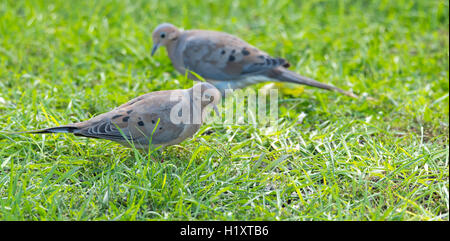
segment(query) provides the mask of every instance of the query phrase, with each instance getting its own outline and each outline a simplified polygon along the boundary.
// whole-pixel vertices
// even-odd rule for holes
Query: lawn
[[[0,220],[449,220],[449,2],[444,0],[390,1],[327,1],[321,0],[299,1],[201,1],[195,0],[143,1],[37,1],[2,0],[0,7]],[[7,132],[43,128],[84,120],[107,111],[137,96],[151,91],[192,87],[192,83],[174,69],[165,51],[150,57],[152,30],[164,21],[185,29],[209,29],[232,33],[274,56],[289,59],[292,70],[309,77],[353,91],[363,98],[357,99],[310,87],[292,89],[292,85],[280,86],[277,129],[248,125],[208,123],[192,138],[152,156],[105,140],[95,140],[63,134],[45,135],[11,135]],[[260,84],[249,87],[256,89],[267,85]],[[163,163],[151,159],[164,158]]]

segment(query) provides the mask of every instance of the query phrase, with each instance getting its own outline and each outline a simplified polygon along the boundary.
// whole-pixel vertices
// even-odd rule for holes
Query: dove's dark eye
[[[160,34],[161,39],[162,38],[165,38],[166,34],[164,32]]]

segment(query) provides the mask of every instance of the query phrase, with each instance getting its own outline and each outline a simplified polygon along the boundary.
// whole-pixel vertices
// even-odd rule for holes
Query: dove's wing
[[[110,112],[102,114],[87,121],[76,124],[77,130],[72,133],[83,136],[110,140],[122,143],[131,142],[143,145],[149,145],[150,139],[152,144],[160,145],[168,143],[178,138],[185,128],[185,123],[174,124],[170,118],[171,109],[182,100],[178,97],[171,101],[170,94],[180,95],[182,92],[168,91],[159,91],[150,93],[136,98],[122,105]]]
[[[272,58],[266,53],[256,48],[242,40],[234,36],[220,32],[196,30],[184,31],[185,36],[179,41],[185,41],[179,45],[184,46],[177,51],[182,51],[181,55],[183,59],[184,68],[194,72],[206,79],[221,80],[235,80],[240,78],[244,75],[256,75],[279,66],[289,67],[289,63],[285,60],[280,58]]]

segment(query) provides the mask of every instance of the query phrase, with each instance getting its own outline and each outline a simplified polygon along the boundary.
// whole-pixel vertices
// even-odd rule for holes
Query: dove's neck
[[[194,91],[194,87],[188,90],[188,92],[190,99],[190,118],[191,124],[201,124],[203,123],[203,119],[202,116],[203,116],[202,112],[203,112],[201,104],[201,97],[200,92]]]
[[[178,45],[180,37],[181,37],[181,33],[178,33],[176,37],[168,42],[167,41],[166,48],[169,56],[172,60],[175,56],[174,57],[176,50],[176,49]]]
[[[191,96],[191,104],[192,102],[191,109],[191,113],[190,119],[192,124],[198,124],[200,125],[205,122],[207,115],[208,117],[209,111],[211,109],[207,108],[211,105],[215,105],[213,104],[208,104],[202,103],[201,99],[196,98],[192,98],[192,94]]]
[[[179,33],[176,39],[171,41],[166,45],[167,53],[175,69],[184,75],[185,71],[183,59],[182,53],[183,54],[182,48],[183,50],[183,43],[186,43],[183,40],[186,36],[185,32],[179,32]]]

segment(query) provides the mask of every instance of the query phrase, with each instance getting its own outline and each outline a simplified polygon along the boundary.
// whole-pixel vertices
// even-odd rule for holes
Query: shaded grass
[[[1,1],[0,7],[0,126],[3,132],[41,128],[83,120],[106,111],[136,96],[150,91],[191,87],[191,83],[178,74],[163,51],[151,58],[151,30],[161,22],[170,22],[186,29],[195,28],[213,29],[233,33],[275,56],[287,58],[299,73],[365,95],[376,97],[376,101],[354,100],[338,94],[306,87],[301,95],[280,95],[278,130],[243,125],[204,125],[194,138],[169,148],[152,158],[165,158],[163,163],[152,161],[149,156],[107,141],[91,140],[68,135],[18,136],[0,135],[0,216],[2,220],[317,220],[448,220],[448,126],[449,122],[448,7],[448,1],[224,1],[220,2],[186,1],[52,1]]]

